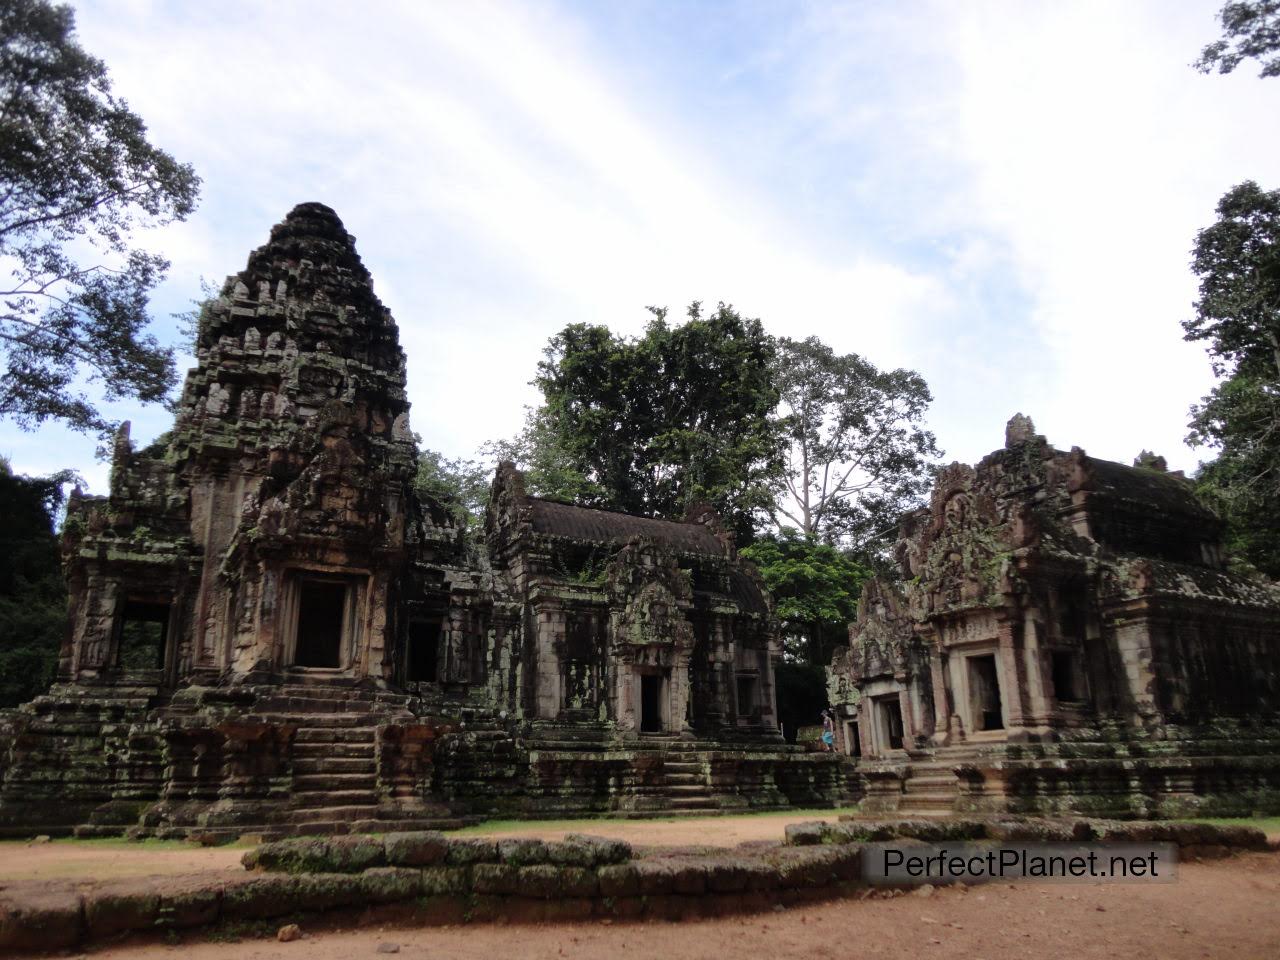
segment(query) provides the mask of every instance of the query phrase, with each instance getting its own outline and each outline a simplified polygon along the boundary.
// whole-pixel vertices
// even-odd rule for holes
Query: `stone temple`
[[[51,693],[0,717],[0,834],[128,832],[137,835],[335,832],[453,824],[482,815],[642,814],[837,804],[848,787],[840,757],[805,752],[780,740],[775,716],[774,663],[781,651],[769,596],[711,510],[662,521],[529,497],[518,470],[504,464],[496,475],[482,549],[470,549],[444,507],[415,493],[416,454],[397,328],[336,214],[320,203],[295,207],[201,316],[196,367],[188,373],[173,430],[143,450],[134,448],[126,425],[116,440],[108,496],[70,498],[63,547],[71,597],[70,626]]]
[[[906,518],[895,550],[901,581],[872,580],[865,587],[848,646],[836,652],[828,676],[841,752],[857,757],[867,812],[1088,813],[1111,816],[1243,815],[1280,812],[1280,588],[1261,577],[1232,571],[1224,556],[1222,522],[1198,501],[1188,480],[1166,471],[1162,458],[1144,457],[1132,467],[1094,458],[1079,449],[1056,451],[1021,414],[1008,423],[1005,446],[972,467],[955,463],[938,476],[929,507]]]

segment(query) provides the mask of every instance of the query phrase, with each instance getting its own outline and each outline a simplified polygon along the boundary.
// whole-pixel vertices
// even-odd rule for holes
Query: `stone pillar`
[[[950,742],[952,732],[950,728],[950,692],[947,680],[947,664],[943,654],[936,645],[932,645],[930,654],[931,676],[933,688],[934,728],[932,740],[935,745],[944,746]]]

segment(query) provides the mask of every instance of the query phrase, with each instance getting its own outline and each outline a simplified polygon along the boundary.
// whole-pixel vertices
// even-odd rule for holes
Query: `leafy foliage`
[[[0,391],[0,413],[27,429],[54,418],[78,430],[106,430],[109,425],[82,390],[85,382],[97,382],[106,400],[133,397],[145,402],[161,401],[176,381],[173,354],[146,332],[148,295],[169,268],[165,258],[132,247],[130,237],[136,228],[185,219],[194,209],[200,181],[191,169],[147,141],[145,123],[111,92],[106,66],[75,43],[72,9],[39,0],[6,0],[0,4],[0,257],[12,265],[9,282],[0,282],[0,348],[6,368]],[[79,255],[87,249],[99,262],[85,265]]]
[[[929,483],[929,463],[940,456],[933,434],[921,425],[932,396],[925,381],[917,373],[903,369],[882,372],[858,354],[839,355],[815,337],[800,341],[780,339],[775,376],[782,400],[787,443],[784,485],[772,516],[778,529],[791,524],[805,534],[832,543],[860,545],[894,527],[899,516],[918,503]]]
[[[1238,0],[1224,4],[1218,15],[1224,38],[1207,45],[1194,65],[1202,72],[1226,74],[1231,72],[1245,59],[1256,59],[1261,65],[1260,77],[1280,76],[1280,2],[1276,0]]]
[[[778,431],[772,414],[779,398],[771,378],[774,346],[758,320],[745,319],[723,302],[708,316],[694,302],[683,325],[669,325],[664,309],[651,308],[655,316],[640,338],[622,339],[600,325],[573,324],[551,339],[534,381],[543,393],[544,405],[530,415],[524,435],[508,446],[518,463],[538,467],[535,488],[545,495],[549,488],[583,502],[640,514],[678,516],[700,502],[710,502],[744,542],[754,534],[754,516],[770,507],[779,461]]]
[[[1280,535],[1275,518],[1280,514],[1280,191],[1264,192],[1252,180],[1234,187],[1219,201],[1217,222],[1197,234],[1192,267],[1201,280],[1195,315],[1184,323],[1187,340],[1207,342],[1215,373],[1224,379],[1200,405],[1193,407],[1188,442],[1219,449],[1219,457],[1202,468],[1199,477],[1202,492],[1220,509],[1230,524],[1233,546],[1251,563],[1273,576],[1280,576]]]
[[[18,705],[45,691],[53,678],[59,649],[67,624],[66,590],[61,573],[59,547],[53,531],[53,519],[62,501],[62,484],[72,478],[64,473],[42,479],[14,476],[6,462],[0,458],[0,510],[6,521],[0,525],[0,708]]]
[[[787,530],[778,535],[763,537],[742,551],[742,555],[756,564],[773,595],[784,638],[784,654],[790,661],[825,666],[835,647],[847,642],[847,626],[855,617],[862,583],[873,575],[873,571],[849,553],[793,530]]]
[[[420,494],[440,502],[454,519],[466,530],[474,531],[482,527],[489,498],[491,475],[483,464],[470,460],[448,458],[435,451],[424,449],[419,452],[419,467],[414,483],[415,490]]]

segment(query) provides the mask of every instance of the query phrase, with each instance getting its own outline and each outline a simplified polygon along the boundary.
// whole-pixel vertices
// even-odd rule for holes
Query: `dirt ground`
[[[992,960],[1151,958],[1170,960],[1229,957],[1233,960],[1275,960],[1280,954],[1280,853],[1247,854],[1229,860],[1182,864],[1177,881],[1169,884],[1022,884],[939,890],[927,898],[914,894],[893,899],[843,900],[767,914],[680,923],[592,923],[525,926],[482,925],[417,929],[368,929],[324,932],[288,944],[265,939],[219,944],[196,938],[179,945],[127,945],[91,953],[95,960],[160,960],[181,955],[184,960],[337,960],[381,956],[379,945],[397,945],[398,956],[439,960],[493,960],[499,958],[542,960],[615,960],[723,960],[727,957],[790,958],[813,960],[956,958]]]
[[[246,846],[203,848],[181,843],[131,843],[127,841],[56,842],[36,844],[17,842],[0,842],[0,884],[40,881],[64,881],[78,884],[124,877],[165,876],[238,869]],[[748,840],[781,840],[787,822],[836,818],[829,812],[781,816],[767,815],[642,821],[610,820],[532,822],[466,830],[457,835],[496,837],[515,836],[560,839],[567,833],[580,832],[626,840],[637,846],[733,846]]]

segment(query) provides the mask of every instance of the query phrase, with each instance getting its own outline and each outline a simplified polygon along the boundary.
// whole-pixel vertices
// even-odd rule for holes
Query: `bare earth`
[[[848,899],[768,914],[678,923],[600,923],[318,930],[293,943],[249,939],[239,943],[210,942],[204,933],[191,934],[181,945],[136,942],[90,953],[94,958],[159,960],[181,955],[183,960],[237,960],[241,958],[327,960],[380,956],[379,944],[398,944],[400,956],[452,960],[507,958],[623,958],[660,960],[797,957],[806,960],[969,958],[1001,960],[1125,958],[1271,960],[1280,956],[1280,853],[1264,853],[1180,866],[1177,882],[1166,884],[1002,884],[886,899]],[[242,849],[116,844],[4,844],[0,844],[0,888],[88,886],[115,878],[159,876],[176,888],[223,870],[239,876]],[[523,835],[553,839],[575,831],[624,838],[638,845],[730,845],[745,841],[778,840],[789,817],[754,817],[665,821],[611,821],[535,824],[483,832],[488,836]]]
[[[290,943],[255,940],[233,944],[193,941],[177,946],[125,946],[93,953],[94,958],[159,960],[181,955],[184,960],[283,959],[340,960],[377,956],[380,943],[400,945],[399,956],[437,960],[492,960],[496,958],[706,960],[797,957],[806,960],[973,958],[992,960],[1155,958],[1162,960],[1229,957],[1233,960],[1273,960],[1280,955],[1280,853],[1242,855],[1236,859],[1182,865],[1176,883],[1114,886],[1022,883],[885,900],[845,900],[769,914],[679,923],[593,923],[523,926],[482,925],[418,929],[377,929],[323,933]]]

